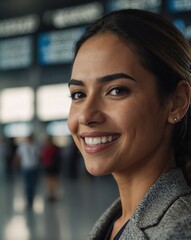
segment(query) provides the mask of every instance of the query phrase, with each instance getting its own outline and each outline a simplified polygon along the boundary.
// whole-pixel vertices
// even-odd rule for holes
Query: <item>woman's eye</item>
[[[85,97],[86,95],[82,92],[75,92],[71,93],[71,98],[74,100],[80,99]]]
[[[129,91],[129,89],[124,87],[116,87],[112,89],[109,91],[109,94],[114,96],[123,95],[127,94]]]

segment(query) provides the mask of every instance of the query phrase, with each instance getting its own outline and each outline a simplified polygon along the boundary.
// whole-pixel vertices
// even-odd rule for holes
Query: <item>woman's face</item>
[[[135,52],[130,49],[122,40],[112,33],[104,33],[93,37],[86,41],[81,47],[74,62],[71,79],[69,85],[72,98],[72,102],[68,122],[69,128],[76,143],[84,158],[86,167],[89,172],[94,175],[101,175],[111,173],[133,171],[133,170],[147,165],[152,162],[159,161],[166,150],[165,147],[166,143],[169,139],[167,132],[168,104],[161,105],[157,96],[155,77],[142,66]]]

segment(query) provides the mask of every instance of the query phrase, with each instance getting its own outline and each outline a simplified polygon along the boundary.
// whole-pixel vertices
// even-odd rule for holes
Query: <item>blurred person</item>
[[[20,165],[23,179],[25,193],[27,206],[28,209],[32,209],[35,195],[37,186],[38,175],[39,167],[39,147],[37,143],[35,142],[33,134],[31,134],[31,135],[27,137],[25,141],[24,141],[20,144],[19,145],[17,149],[15,159],[15,163],[16,165]]]
[[[110,13],[93,23],[86,31],[77,43],[71,78],[69,85],[72,101],[68,121],[68,125],[75,142],[83,156],[87,170],[94,176],[112,174],[118,186],[120,197],[108,208],[95,225],[89,236],[89,240],[114,240],[157,239],[191,239],[191,189],[188,184],[185,168],[187,159],[191,159],[191,148],[190,144],[191,134],[191,112],[190,101],[191,93],[190,89],[191,79],[191,52],[189,44],[182,34],[167,20],[157,14],[141,10],[124,9]]]
[[[15,140],[13,137],[9,137],[5,139],[4,146],[4,158],[5,170],[5,174],[6,178],[8,181],[12,181],[13,180],[13,176],[14,172],[13,170],[14,158],[16,153],[17,147],[17,143],[16,145]]]
[[[61,155],[60,148],[55,145],[51,136],[48,136],[44,145],[42,148],[41,153],[41,161],[45,176],[46,185],[47,193],[47,198],[49,201],[53,201],[57,199],[57,191],[59,178],[61,167]]]

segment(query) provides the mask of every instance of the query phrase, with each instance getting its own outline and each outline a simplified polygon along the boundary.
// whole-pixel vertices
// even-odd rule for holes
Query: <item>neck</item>
[[[175,167],[174,158],[169,158],[172,160],[164,161],[163,160],[163,164],[152,164],[152,166],[142,167],[141,166],[135,170],[136,169],[129,169],[128,171],[121,173],[114,173],[113,175],[117,183],[119,190],[121,200],[122,208],[122,215],[120,219],[121,225],[122,225],[128,220],[129,220],[135,211],[148,190],[158,178],[162,175]]]

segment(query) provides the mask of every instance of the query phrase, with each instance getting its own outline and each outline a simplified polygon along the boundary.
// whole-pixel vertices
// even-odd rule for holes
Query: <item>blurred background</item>
[[[123,8],[137,8],[159,13],[172,21],[191,43],[191,0],[96,0],[92,1],[82,0],[0,0],[0,140],[0,240],[85,240],[93,225],[96,220],[118,195],[117,189],[111,176],[95,177],[90,176],[85,170],[82,157],[76,148],[67,127],[67,120],[70,103],[69,93],[67,83],[70,78],[74,44],[84,31],[88,24],[105,14],[113,10]],[[27,209],[27,199],[25,195],[25,180],[22,176],[22,153],[21,148],[33,134],[33,143],[37,152],[38,171],[32,208]],[[51,138],[52,145],[59,150],[59,164],[53,178],[49,178],[49,171],[45,165],[47,152],[53,150],[44,150],[47,142],[47,137]],[[49,188],[54,190],[54,196],[49,196]]]

